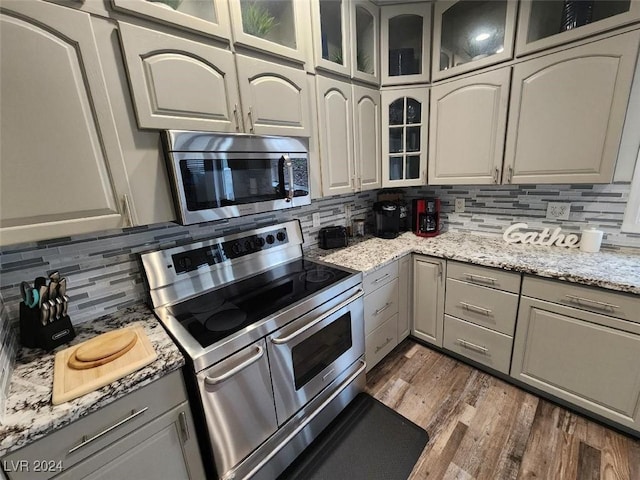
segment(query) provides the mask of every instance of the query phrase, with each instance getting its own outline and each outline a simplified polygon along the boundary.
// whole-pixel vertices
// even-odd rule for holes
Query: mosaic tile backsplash
[[[298,218],[301,222],[305,239],[304,250],[313,249],[317,244],[317,227],[312,227],[312,214],[319,211],[321,215],[321,226],[346,225],[354,218],[366,218],[370,226],[373,222],[372,207],[377,191],[354,195],[338,196],[315,201],[305,207],[185,227],[172,223],[157,224],[6,247],[0,251],[0,293],[6,305],[6,314],[14,321],[17,316],[19,299],[19,283],[57,270],[68,279],[71,302],[69,313],[75,325],[145,300],[146,296],[138,255],[148,251]],[[407,198],[436,195],[441,199],[444,225],[448,230],[471,230],[497,234],[516,221],[527,222],[530,227],[561,226],[566,230],[578,232],[589,223],[605,231],[604,246],[608,248],[640,247],[640,235],[620,233],[620,229],[630,189],[629,183],[608,185],[481,186],[429,187],[403,189]],[[559,222],[544,219],[548,201],[572,203],[569,220]],[[454,213],[455,198],[465,198],[465,213]]]

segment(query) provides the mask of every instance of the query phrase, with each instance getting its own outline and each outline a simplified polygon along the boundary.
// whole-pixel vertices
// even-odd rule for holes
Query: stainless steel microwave
[[[220,134],[208,132],[171,130],[162,132],[163,141],[176,210],[181,224],[186,225],[300,206],[310,204],[308,151],[303,141],[296,138],[234,134]]]

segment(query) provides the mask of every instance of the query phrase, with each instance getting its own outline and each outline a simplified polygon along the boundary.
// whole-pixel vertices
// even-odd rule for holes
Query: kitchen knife
[[[41,285],[39,288],[39,298],[38,307],[41,308],[44,302],[45,304],[47,299],[48,301],[48,288],[45,280],[45,284]]]
[[[63,298],[63,308],[62,317],[67,316],[68,302],[69,304],[70,298],[66,295],[64,295]]]
[[[58,271],[55,271],[50,274],[49,273],[49,278],[51,281],[52,282],[59,282],[60,278],[60,275]]]
[[[51,280],[48,286],[48,299],[51,301],[55,301],[54,299],[56,298],[57,294],[58,283],[59,282]]]
[[[64,277],[59,280],[57,290],[57,297],[63,297],[66,293],[67,285],[67,281],[66,277]]]
[[[57,308],[57,304],[55,300],[56,299],[49,298],[48,302],[49,304],[49,323],[52,323],[55,319]]]
[[[41,323],[44,327],[47,324],[49,316],[49,304],[50,303],[46,302],[42,304],[40,311],[40,317]]]
[[[58,320],[61,318],[63,310],[63,300],[59,295],[55,300],[56,302],[55,319]]]

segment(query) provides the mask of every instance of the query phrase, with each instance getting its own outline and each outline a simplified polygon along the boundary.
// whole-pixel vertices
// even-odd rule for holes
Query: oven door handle
[[[264,350],[261,346],[257,345],[256,348],[256,354],[251,357],[222,375],[215,377],[206,376],[204,379],[205,383],[209,385],[216,385],[225,381],[247,367],[256,362],[264,355]]]
[[[291,334],[284,337],[276,338],[272,338],[271,341],[274,344],[279,345],[287,343],[332,315],[355,300],[363,296],[364,294],[363,290],[359,289],[357,293],[322,315],[316,319],[305,325]]]

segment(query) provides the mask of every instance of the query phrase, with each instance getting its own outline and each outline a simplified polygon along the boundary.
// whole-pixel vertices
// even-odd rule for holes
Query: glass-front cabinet
[[[378,42],[379,34],[378,28],[379,22],[379,7],[367,0],[351,0],[351,10],[350,14],[351,20],[351,74],[353,78],[372,83],[378,84],[380,79],[378,54],[379,54]]]
[[[228,7],[224,0],[112,0],[113,7],[118,10],[182,28],[211,35],[226,40],[230,39],[230,27]]]
[[[523,55],[572,41],[629,23],[640,20],[640,1],[636,0],[523,0],[520,7],[518,30],[516,42],[516,55]]]
[[[351,75],[351,52],[349,46],[349,6],[347,0],[312,0],[311,4],[314,38],[314,55],[316,68],[327,70],[347,76]]]
[[[382,6],[381,11],[381,79],[383,85],[429,82],[429,75],[431,7],[430,2],[401,5]]]
[[[305,27],[308,23],[308,3],[295,0],[229,0],[231,18],[234,43],[260,50],[270,54],[288,58],[302,62],[306,61],[305,54],[304,38],[309,35]]]
[[[512,58],[517,2],[509,0],[460,0],[436,2],[434,6],[434,21],[432,77],[434,81],[498,63]]]
[[[381,91],[382,121],[382,159],[383,187],[417,186],[426,184],[428,107],[429,91],[427,87],[387,90]]]

